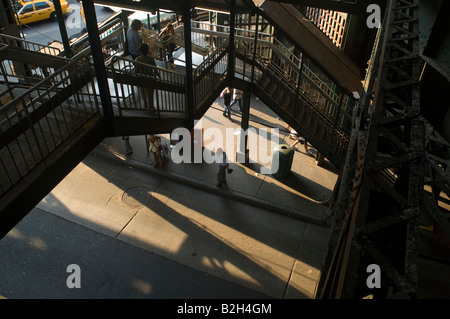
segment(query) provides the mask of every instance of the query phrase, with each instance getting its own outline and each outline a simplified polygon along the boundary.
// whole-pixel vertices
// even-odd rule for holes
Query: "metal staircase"
[[[13,225],[30,209],[91,150],[106,136],[105,125],[112,125],[114,136],[170,132],[177,127],[186,126],[188,115],[186,100],[186,74],[176,72],[162,68],[156,68],[159,77],[139,72],[139,63],[120,56],[120,52],[123,48],[125,29],[117,18],[102,24],[99,29],[102,46],[106,49],[105,60],[112,105],[112,118],[106,118],[101,105],[96,71],[90,57],[91,49],[85,36],[72,43],[73,58],[67,59],[59,56],[57,51],[47,55],[49,48],[31,49],[28,55],[47,54],[36,84],[23,88],[20,94],[12,94],[10,101],[0,108],[1,155],[0,164],[0,190],[2,219],[6,225]],[[260,34],[256,42],[257,55],[253,56],[254,46],[254,33],[248,30],[236,29],[236,71],[233,75],[228,72],[230,45],[225,26],[221,32],[207,28],[199,22],[192,22],[191,35],[195,46],[205,45],[205,36],[220,38],[219,44],[216,48],[209,47],[203,61],[193,72],[193,117],[199,119],[208,109],[225,86],[235,77],[249,83],[251,78],[256,78],[251,90],[338,167],[343,161],[348,140],[349,115],[347,109],[352,107],[353,101],[348,93],[331,84],[306,58],[299,58],[278,42],[272,35]],[[140,92],[145,89],[154,89],[155,110],[148,109],[143,103]],[[6,44],[4,57],[10,57],[11,48]],[[29,57],[17,60],[24,65],[29,65]],[[26,202],[20,200],[21,194],[31,194]],[[71,157],[65,165],[61,159]],[[47,179],[46,186],[36,190]],[[249,68],[255,72],[250,77]],[[49,69],[51,62],[54,67]]]
[[[355,100],[350,92],[337,85],[325,74],[318,69],[311,60],[299,53],[295,54],[270,34],[236,28],[235,52],[236,60],[236,68],[234,76],[236,86],[244,90],[249,90],[264,102],[278,115],[305,138],[337,167],[341,167],[344,159],[351,127],[351,114]],[[224,41],[228,40],[227,32],[229,27],[215,25],[199,21],[195,21],[191,30],[193,39],[200,39],[199,42],[203,41],[202,36],[213,37]]]
[[[94,81],[95,75],[94,69],[86,58],[74,59],[37,84],[21,93],[5,105],[0,108],[0,208],[2,225],[1,230],[3,236],[7,229],[16,223],[47,193],[86,155],[105,137],[102,116],[99,106],[98,95],[94,89],[95,85]]]
[[[344,128],[346,121],[339,123],[339,114],[330,114],[316,104],[314,104],[308,96],[308,90],[298,89],[283,76],[283,74],[272,65],[268,65],[265,69],[260,69],[260,75],[258,80],[255,85],[254,93],[273,110],[320,152],[333,163],[336,167],[340,168],[345,156],[348,142],[349,131]],[[336,111],[341,111],[340,108]]]
[[[374,293],[366,287],[367,265],[376,264],[382,268],[383,285],[374,297],[415,297],[418,283],[417,260],[420,254],[448,261],[448,254],[437,252],[435,243],[450,236],[449,208],[450,188],[450,146],[420,114],[419,81],[422,64],[418,51],[418,0],[390,0],[385,20],[377,38],[360,100],[353,99],[352,89],[360,80],[349,64],[334,51],[328,55],[330,61],[310,58],[311,54],[294,40],[293,49],[282,44],[273,35],[258,29],[235,29],[234,44],[230,43],[230,27],[195,21],[190,26],[192,44],[204,57],[204,61],[192,71],[192,83],[186,79],[189,74],[158,68],[159,77],[139,72],[139,63],[117,55],[123,47],[125,28],[118,18],[106,22],[99,27],[101,43],[106,49],[105,61],[112,105],[112,118],[105,118],[99,94],[96,70],[90,60],[91,48],[86,35],[71,44],[75,56],[68,60],[49,47],[28,47],[33,44],[5,36],[0,49],[5,86],[0,109],[0,238],[10,229],[107,135],[105,125],[112,125],[114,136],[172,132],[174,128],[191,125],[189,116],[200,119],[218,96],[223,87],[231,84],[255,94],[277,114],[341,170],[336,197],[331,203],[332,233],[326,267],[320,283],[318,298],[361,298]],[[290,6],[268,1],[263,13],[275,27],[289,26],[290,21],[281,21],[280,12],[289,11]],[[141,98],[140,89],[155,89],[155,110],[148,109]],[[188,93],[193,93],[193,115],[186,102]],[[342,69],[351,72],[350,80],[341,77]],[[230,57],[235,57],[233,73],[229,73]],[[330,73],[323,70],[331,60],[334,65]],[[39,58],[40,64],[35,68],[28,67]],[[192,85],[192,92],[187,92],[188,83]]]

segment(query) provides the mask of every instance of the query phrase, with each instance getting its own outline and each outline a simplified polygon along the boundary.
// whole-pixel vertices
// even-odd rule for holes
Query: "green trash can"
[[[295,152],[294,148],[289,145],[285,144],[280,144],[273,149],[273,154],[271,168],[272,174],[275,178],[279,178],[286,177],[290,172],[292,165],[293,159]]]

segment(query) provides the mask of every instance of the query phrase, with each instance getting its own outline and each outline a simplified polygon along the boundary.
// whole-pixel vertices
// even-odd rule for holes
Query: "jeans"
[[[240,99],[234,100],[233,98],[233,100],[230,104],[230,108],[237,102],[239,106],[239,109],[241,112],[242,108],[242,98]]]
[[[223,112],[223,116],[227,116],[229,120],[230,118],[231,120],[231,105],[225,105],[224,108]]]

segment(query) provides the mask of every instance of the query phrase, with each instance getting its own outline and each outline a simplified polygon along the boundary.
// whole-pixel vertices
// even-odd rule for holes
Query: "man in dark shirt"
[[[223,115],[224,117],[228,117],[229,120],[231,120],[231,108],[230,106],[232,97],[232,93],[229,87],[227,87],[221,92],[220,97],[222,97],[224,100],[224,108]]]
[[[139,49],[142,54],[134,60],[140,63],[136,63],[136,71],[141,74],[148,76],[158,76],[159,78],[159,73],[156,67],[156,63],[154,58],[149,54],[149,48],[148,44],[144,42],[141,45]],[[144,100],[145,107],[155,112],[154,101],[154,89],[145,87],[141,89]]]
[[[141,54],[139,50],[140,45],[142,44],[142,40],[139,35],[138,31],[140,31],[142,27],[142,23],[140,20],[136,19],[134,20],[133,20],[127,32],[127,47],[128,51],[133,59],[133,60]]]

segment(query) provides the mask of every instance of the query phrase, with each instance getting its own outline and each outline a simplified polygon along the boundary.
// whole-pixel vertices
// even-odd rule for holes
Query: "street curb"
[[[253,198],[255,197],[237,191],[220,189],[208,183],[180,174],[173,172],[162,171],[154,168],[149,164],[141,161],[128,158],[112,149],[102,150],[97,148],[90,153],[97,156],[110,159],[118,160],[117,154],[124,158],[124,160],[120,160],[120,162],[126,163],[136,168],[141,169],[163,178],[167,178],[194,188],[199,188],[210,193],[232,199],[280,214],[292,218],[315,224],[327,226],[328,224],[327,219],[298,212],[294,212],[287,208],[282,207],[266,200]]]

